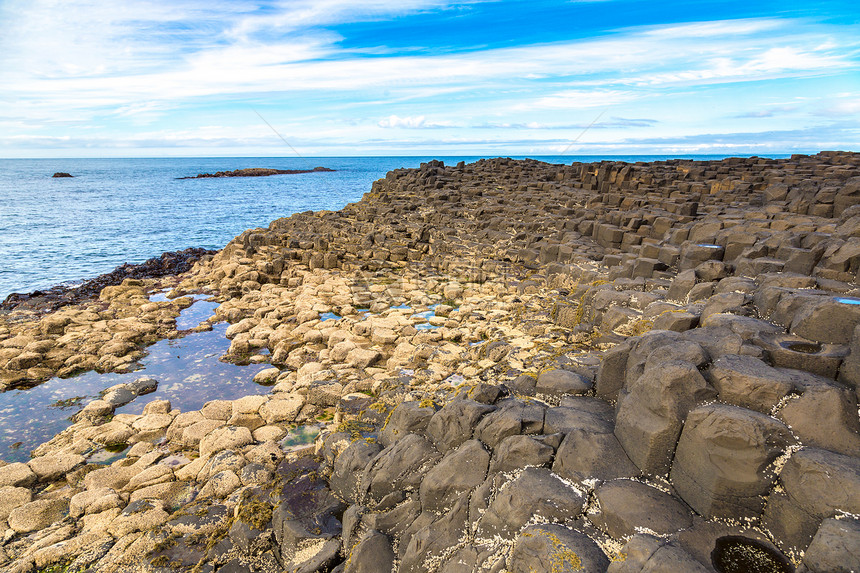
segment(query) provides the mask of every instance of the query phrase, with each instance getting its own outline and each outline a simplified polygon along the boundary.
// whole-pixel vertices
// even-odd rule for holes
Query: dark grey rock
[[[488,472],[493,473],[504,472],[529,466],[545,466],[552,461],[555,450],[549,445],[529,436],[519,435],[514,435],[506,438],[498,445],[493,455]]]
[[[462,497],[451,510],[437,520],[421,528],[409,539],[402,557],[401,563],[398,569],[398,573],[422,573],[432,569],[434,563],[438,563],[439,559],[453,547],[457,545],[464,536],[468,526],[468,499]]]
[[[490,460],[490,456],[479,440],[470,440],[460,445],[457,449],[447,454],[424,476],[419,489],[419,494],[423,510],[441,513],[448,511],[458,499],[465,497],[485,480]]]
[[[363,471],[370,461],[379,454],[383,447],[376,443],[369,443],[365,440],[360,439],[354,441],[338,455],[335,461],[332,475],[329,480],[332,491],[339,497],[348,503],[356,503],[360,497],[359,480]]]
[[[558,406],[554,408],[547,408],[544,418],[544,432],[553,434],[558,433],[566,434],[572,430],[584,430],[600,434],[604,434],[613,430],[612,411],[591,411],[585,408],[575,408],[567,406]],[[591,399],[604,405],[610,406],[604,402],[596,398]]]
[[[683,340],[677,340],[671,344],[667,344],[654,348],[647,356],[644,365],[644,370],[646,371],[655,366],[659,367],[663,362],[678,361],[688,362],[699,368],[703,367],[710,361],[710,357],[706,351],[697,343]]]
[[[475,427],[482,417],[497,409],[493,406],[482,404],[472,400],[464,399],[457,399],[448,403],[435,413],[430,420],[426,428],[426,434],[440,452],[446,452],[458,446],[470,438]]]
[[[700,320],[699,314],[682,310],[677,311],[664,312],[655,317],[652,321],[652,328],[656,330],[671,331],[681,333],[696,327]]]
[[[478,523],[478,537],[491,538],[496,535],[510,539],[524,525],[536,515],[550,522],[563,522],[574,519],[581,511],[585,501],[583,494],[569,486],[549,470],[544,468],[527,468],[518,477],[504,485],[499,491]]]
[[[599,513],[588,515],[589,520],[612,537],[616,539],[634,535],[638,528],[644,528],[659,535],[670,534],[692,525],[692,514],[685,504],[669,494],[640,482],[626,479],[620,479],[604,483],[595,490],[595,497],[600,509]]]
[[[717,390],[722,401],[768,414],[794,387],[794,382],[790,376],[766,364],[759,359],[748,356],[730,354],[722,356],[714,362],[708,372],[708,379]]]
[[[846,346],[817,343],[798,336],[787,334],[773,334],[763,333],[752,341],[762,349],[763,355],[773,366],[806,371],[832,379],[836,377],[838,370],[849,350]]]
[[[630,459],[644,472],[655,475],[663,475],[668,471],[675,447],[687,414],[698,403],[714,397],[716,393],[707,383],[694,365],[687,362],[673,361],[656,365],[645,372],[638,380],[628,385],[629,391],[620,397],[615,429],[615,434]]]
[[[553,396],[559,396],[567,394],[574,395],[583,395],[592,389],[592,382],[580,374],[566,370],[556,369],[543,372],[538,376],[535,389],[535,393]]]
[[[423,433],[437,409],[435,405],[426,405],[422,406],[420,402],[411,401],[399,404],[391,414],[378,439],[383,446],[389,446],[410,433],[416,434]]]
[[[537,378],[533,375],[523,374],[514,379],[509,384],[510,389],[515,393],[524,396],[534,396]]]
[[[860,459],[816,448],[805,448],[791,456],[780,474],[780,480],[788,496],[798,504],[806,513],[819,519],[834,516],[839,512],[859,515],[860,511]]]
[[[634,343],[629,339],[604,352],[598,369],[595,384],[596,395],[605,400],[616,401],[619,390],[625,385],[628,358]]]
[[[675,542],[644,534],[635,534],[626,544],[607,569],[607,573],[712,573],[712,569],[704,566]]]
[[[635,341],[627,359],[625,377],[626,385],[629,385],[637,380],[644,374],[647,357],[656,349],[665,346],[671,347],[682,336],[678,333],[658,330],[651,330]]]
[[[383,450],[367,465],[361,480],[362,487],[378,510],[388,509],[403,499],[392,498],[384,503],[386,497],[395,493],[406,493],[417,490],[424,476],[441,456],[434,446],[426,439],[415,434],[408,434],[394,444]]]
[[[478,565],[479,553],[476,547],[470,544],[466,545],[456,550],[441,566],[438,573],[472,573],[477,570]]]
[[[421,512],[421,506],[416,493],[413,497],[408,498],[403,502],[389,510],[376,513],[368,513],[362,517],[362,524],[366,525],[367,529],[376,529],[392,537],[400,537],[404,534],[408,527],[415,523]]]
[[[639,475],[640,470],[629,458],[613,433],[596,433],[580,429],[574,429],[567,434],[557,452],[552,468],[559,476],[581,483],[587,480],[608,480]]]
[[[793,370],[780,370],[784,375],[790,377],[801,394],[788,401],[775,416],[788,425],[804,445],[819,447],[846,455],[860,456],[860,420],[857,415],[857,400],[855,392],[835,382],[806,372]]]
[[[392,573],[394,565],[395,555],[388,537],[379,531],[371,530],[361,538],[357,544],[352,548],[344,569],[345,573]]]
[[[604,573],[609,565],[609,560],[597,544],[587,536],[577,531],[560,525],[544,524],[528,526],[518,535],[510,557],[510,573],[529,573],[536,571],[571,573],[579,571],[591,573]]]
[[[790,431],[783,424],[765,415],[738,407],[719,404],[713,404],[690,411],[676,450],[670,476],[678,495],[699,513],[707,517],[757,517],[763,509],[764,498],[775,480],[771,464],[793,441]]]
[[[300,545],[322,539],[331,539],[340,534],[342,529],[341,523],[336,516],[341,515],[346,507],[329,489],[325,480],[319,478],[319,464],[310,457],[306,456],[293,460],[286,460],[278,466],[277,473],[282,484],[277,493],[279,501],[272,514],[272,528],[285,562],[290,559]],[[341,542],[335,539],[338,550]]]
[[[695,342],[702,346],[712,359],[715,360],[721,356],[728,354],[740,354],[744,341],[739,334],[734,333],[731,329],[722,327],[711,327],[709,328],[696,328],[685,332],[681,335],[682,339]]]
[[[539,434],[543,433],[544,413],[544,407],[535,402],[527,402],[514,398],[510,398],[500,401],[497,405],[498,409],[484,416],[475,429],[474,437],[479,439],[489,447],[494,448],[506,437],[517,434]]]
[[[492,405],[502,396],[506,394],[505,386],[480,382],[471,387],[465,394],[464,398],[473,400],[481,404]]]
[[[785,333],[783,328],[766,321],[748,316],[725,313],[710,314],[700,325],[707,328],[727,328],[739,336],[744,340],[750,340],[764,333],[773,334]]]
[[[855,328],[860,322],[860,305],[840,303],[837,297],[819,297],[816,301],[808,303],[799,309],[791,322],[790,332],[799,336],[822,343],[848,344],[851,340]]]
[[[153,392],[157,389],[158,383],[156,379],[146,376],[137,379],[127,384],[128,388],[138,395],[144,395]]]
[[[677,274],[673,280],[667,294],[667,299],[676,301],[685,302],[689,293],[697,283],[697,277],[694,269],[690,268]]]
[[[301,559],[295,558],[290,562],[286,562],[286,570],[292,573],[316,573],[330,569],[333,564],[337,562],[339,556],[340,546],[340,541],[337,539],[327,539],[322,545],[315,554],[308,558]]]
[[[849,346],[850,352],[843,361],[839,369],[838,380],[843,383],[854,389],[860,388],[860,324],[855,329]]]
[[[860,571],[860,519],[848,517],[841,519],[824,519],[805,553],[803,563],[811,573],[848,573]]]

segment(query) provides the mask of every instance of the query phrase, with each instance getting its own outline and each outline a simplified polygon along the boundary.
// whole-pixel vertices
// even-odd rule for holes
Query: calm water
[[[273,219],[308,210],[338,209],[361,198],[371,187],[372,182],[398,167],[416,167],[431,157],[368,157],[354,158],[213,158],[0,160],[0,301],[12,292],[27,292],[69,281],[77,281],[103,274],[125,262],[138,263],[164,252],[193,247],[220,248],[246,229],[267,226]],[[338,171],[265,177],[186,180],[176,178],[204,173],[252,167],[307,169],[321,165]],[[598,157],[537,157],[551,162],[598,161]],[[667,156],[618,156],[611,159],[630,161],[667,159]],[[437,157],[447,164],[476,161],[479,157]],[[75,178],[50,178],[57,171],[70,172]],[[721,156],[696,156],[695,159],[715,159]]]
[[[54,378],[34,388],[0,393],[0,459],[8,461],[26,461],[34,448],[70,425],[69,418],[89,402],[100,397],[102,391],[116,384],[130,382],[142,376],[151,376],[159,382],[157,391],[139,397],[128,404],[117,409],[117,413],[141,414],[145,404],[155,399],[169,399],[173,407],[185,411],[200,409],[207,401],[217,399],[233,399],[252,394],[267,394],[271,389],[253,382],[253,376],[269,364],[238,366],[217,360],[229,349],[230,341],[224,336],[228,323],[219,323],[210,331],[189,334],[181,339],[160,341],[146,349],[149,354],[140,361],[141,370],[125,374],[88,372],[68,379]],[[218,305],[201,299],[183,311],[177,322],[180,328],[190,328],[211,317]]]

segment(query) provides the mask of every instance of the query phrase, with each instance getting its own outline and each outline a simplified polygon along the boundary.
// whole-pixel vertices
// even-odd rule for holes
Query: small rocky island
[[[240,169],[232,171],[221,171],[214,173],[203,173],[190,177],[183,177],[178,179],[220,178],[223,177],[259,177],[263,176],[300,174],[322,172],[334,172],[334,169],[319,166],[312,169],[300,170],[287,170],[264,168],[252,168]]]
[[[146,379],[111,390],[76,413],[73,425],[35,449],[29,462],[0,464],[0,567],[11,572],[68,571],[404,573],[533,572],[829,573],[860,570],[860,153],[824,152],[785,159],[732,158],[719,161],[601,162],[561,165],[498,158],[449,167],[438,161],[387,173],[360,201],[335,212],[301,213],[243,233],[214,255],[204,255],[184,274],[155,278],[128,278],[89,299],[45,315],[23,307],[0,317],[0,381],[13,386],[87,370],[122,371],[159,338],[177,336],[174,320],[193,293],[209,293],[221,303],[211,321],[228,321],[226,361],[271,363],[255,377],[272,388],[234,400],[212,400],[198,410],[181,412],[167,400],[151,400],[135,415],[114,411],[158,382]],[[121,454],[107,466],[96,455],[109,448]],[[166,300],[150,301],[148,293],[173,288]],[[296,439],[322,427],[312,445]]]
[[[67,172],[57,172],[52,175],[52,178],[71,178],[74,176]]]

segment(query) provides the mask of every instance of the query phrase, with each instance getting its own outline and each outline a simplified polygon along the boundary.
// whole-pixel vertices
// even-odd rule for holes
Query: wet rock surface
[[[81,410],[72,426],[37,448],[29,463],[0,464],[0,568],[34,572],[54,565],[82,571],[426,571],[443,573],[521,571],[848,571],[856,567],[860,482],[858,393],[860,230],[860,155],[825,151],[817,156],[563,165],[496,159],[448,167],[437,161],[387,174],[360,202],[334,212],[298,214],[246,232],[178,276],[120,283],[100,290],[98,300],[37,317],[23,313],[0,321],[0,374],[7,385],[22,384],[65,368],[116,368],[148,341],[176,335],[175,316],[192,292],[217,297],[216,320],[228,321],[226,362],[269,364],[258,374],[267,391],[181,413],[166,400],[151,400],[140,415],[114,413],[128,399],[144,401],[154,382],[117,385]],[[94,462],[107,445],[124,448],[108,465]],[[169,299],[151,303],[149,292],[172,288]]]

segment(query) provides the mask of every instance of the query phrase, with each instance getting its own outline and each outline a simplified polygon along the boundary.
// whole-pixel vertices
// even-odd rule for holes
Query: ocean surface
[[[481,157],[436,157],[226,158],[54,159],[0,159],[0,301],[13,292],[30,292],[63,283],[75,283],[110,271],[124,263],[138,263],[164,252],[194,247],[220,248],[247,228],[266,227],[272,220],[307,210],[338,209],[361,198],[373,182],[398,167],[415,167],[433,158],[452,164],[475,161]],[[196,174],[255,167],[286,169],[310,169],[320,165],[337,171],[249,178],[178,179]],[[671,158],[666,156],[563,157],[534,157],[554,163],[608,159],[628,161],[650,161]],[[74,178],[51,178],[54,172],[69,172]],[[695,159],[718,159],[725,156],[686,156]]]

